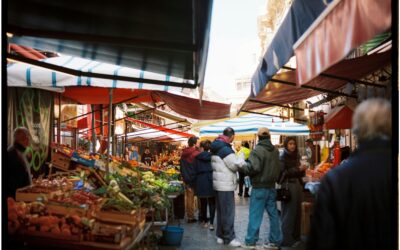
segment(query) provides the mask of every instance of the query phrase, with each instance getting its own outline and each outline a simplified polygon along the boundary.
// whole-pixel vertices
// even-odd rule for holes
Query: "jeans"
[[[275,188],[253,188],[252,193],[250,198],[249,215],[249,220],[246,238],[245,239],[245,243],[250,244],[254,244],[258,241],[259,237],[259,231],[263,217],[264,209],[268,212],[269,220],[270,227],[268,239],[269,243],[273,243],[279,246],[282,240],[282,233],[281,233],[279,217],[276,205],[276,192]]]
[[[215,210],[215,197],[206,197],[202,198],[198,198],[200,199],[200,208],[201,222],[208,222],[207,219],[207,207],[208,207],[210,215],[210,224],[214,224]]]
[[[245,181],[244,183],[245,175],[246,174],[239,172],[239,193],[237,193],[241,196],[243,193],[243,186],[245,186]],[[244,194],[247,195],[249,194],[249,188],[247,187],[245,187],[245,191]]]
[[[225,244],[229,244],[235,237],[234,226],[235,210],[234,195],[234,191],[217,191],[216,194],[217,194],[216,198],[217,204],[217,226],[216,235],[223,240]]]

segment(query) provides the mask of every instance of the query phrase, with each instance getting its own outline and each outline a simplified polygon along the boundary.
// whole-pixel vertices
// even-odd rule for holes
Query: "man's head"
[[[268,128],[264,127],[260,127],[258,130],[257,134],[259,139],[259,140],[270,139],[270,133]]]
[[[392,138],[392,113],[391,106],[390,102],[384,99],[380,98],[372,98],[374,99],[369,99],[361,103],[356,109],[353,116],[353,129],[352,127],[353,132],[359,141],[370,139],[379,138]]]
[[[188,146],[191,147],[195,146],[197,144],[198,138],[195,136],[191,137],[188,139]]]
[[[242,143],[242,146],[248,149],[250,148],[249,143],[246,141]]]
[[[223,134],[223,135],[228,137],[231,143],[233,142],[235,136],[235,132],[233,128],[229,127],[228,127],[224,129]]]
[[[305,144],[307,145],[305,146],[312,147],[313,145],[313,141],[310,137],[309,139],[307,139]]]
[[[202,150],[205,151],[209,151],[211,147],[211,142],[210,140],[207,140],[200,142],[200,148],[204,149]]]
[[[134,145],[132,145],[130,149],[132,150],[130,151],[137,151],[137,147]]]
[[[145,153],[148,154],[150,153],[150,151],[149,147],[146,147],[145,149]]]
[[[30,135],[28,129],[24,127],[19,127],[14,130],[14,143],[17,143],[21,145],[26,148],[27,147],[29,146],[30,142]]]

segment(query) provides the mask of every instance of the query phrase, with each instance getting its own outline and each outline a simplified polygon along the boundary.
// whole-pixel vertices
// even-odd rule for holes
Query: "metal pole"
[[[95,153],[96,151],[96,143],[95,126],[95,115],[94,111],[95,105],[92,104],[91,107],[92,113],[91,111],[92,121],[91,123],[92,127],[91,125],[92,139],[92,152]]]
[[[104,135],[104,109],[102,104],[101,103],[100,108],[100,133],[103,137]]]
[[[58,114],[57,131],[57,143],[60,144],[61,144],[61,96],[60,92],[58,97],[59,101],[58,110]]]
[[[109,90],[109,100],[108,117],[108,127],[107,144],[107,150],[106,173],[107,175],[109,172],[109,163],[108,156],[110,153],[110,149],[111,131],[111,120],[112,106],[113,90],[111,87]]]

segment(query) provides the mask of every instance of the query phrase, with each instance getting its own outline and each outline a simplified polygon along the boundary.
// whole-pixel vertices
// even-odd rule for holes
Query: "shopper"
[[[244,195],[244,197],[250,197],[249,192],[249,188],[251,187],[246,187],[245,184],[245,174],[241,172],[239,172],[239,191],[238,195],[241,197],[243,194],[243,186],[245,186]],[[237,155],[243,155],[240,157],[242,157],[246,160],[249,158],[251,150],[248,142],[243,142],[240,147],[238,152]]]
[[[313,140],[310,138],[306,140],[306,153],[308,160],[309,163],[312,168],[316,165],[321,161],[320,152],[320,147],[317,143],[317,145],[314,145]]]
[[[185,206],[187,221],[189,223],[193,223],[197,221],[194,216],[195,212],[195,208],[194,189],[193,191],[194,185],[194,180],[195,174],[193,165],[195,158],[201,152],[197,148],[198,137],[190,137],[188,140],[188,147],[184,149],[181,156],[180,165],[180,169],[184,184],[185,184]]]
[[[295,137],[287,137],[284,142],[284,150],[280,156],[280,160],[283,168],[281,182],[282,185],[287,185],[290,191],[290,200],[286,202],[282,202],[282,229],[283,237],[282,246],[298,247],[301,243],[300,237],[301,219],[301,207],[303,187],[301,178],[305,176],[305,169],[308,168],[304,165],[300,165],[300,156],[298,152],[297,143]]]
[[[252,194],[250,199],[249,214],[249,219],[244,248],[256,249],[255,247],[259,237],[259,231],[263,217],[264,209],[267,211],[269,219],[269,232],[268,241],[264,245],[264,249],[278,249],[282,239],[278,212],[276,204],[276,193],[275,184],[278,180],[281,170],[279,158],[279,150],[273,146],[270,140],[270,133],[268,128],[261,127],[258,131],[258,136],[259,142],[251,153],[248,159],[248,163],[238,170],[250,176],[252,184]]]
[[[138,151],[137,146],[133,145],[131,147],[129,158],[129,160],[134,160],[139,161],[139,155]]]
[[[396,237],[397,221],[396,217],[397,211],[396,200],[392,195],[397,183],[393,183],[392,152],[392,117],[391,104],[387,100],[375,98],[363,102],[356,109],[353,116],[353,131],[359,146],[346,162],[328,172],[322,180],[313,211],[308,246],[308,250],[331,249],[395,249],[397,244]]]
[[[153,156],[150,151],[149,147],[146,147],[144,152],[141,157],[141,162],[147,164],[145,165],[151,166],[153,160]]]
[[[246,164],[243,158],[237,157],[234,152],[231,145],[234,139],[235,133],[233,129],[228,126],[223,132],[211,145],[211,149],[212,157],[211,162],[213,169],[213,186],[216,191],[217,211],[217,242],[220,244],[228,244],[233,247],[237,247],[241,245],[239,241],[235,239],[234,224],[235,213],[234,192],[237,186],[237,176],[238,167]]]
[[[13,143],[7,150],[7,170],[8,174],[7,179],[7,188],[6,193],[7,197],[12,197],[15,199],[16,194],[16,190],[32,184],[32,179],[29,165],[25,156],[24,152],[30,143],[30,134],[27,128],[23,127],[19,127],[14,130],[13,137]]]
[[[126,146],[124,150],[124,159],[125,161],[129,161],[130,151],[128,146]]]
[[[195,178],[195,195],[199,198],[200,202],[200,215],[201,221],[205,227],[209,227],[210,230],[214,230],[215,204],[215,192],[213,188],[212,174],[213,172],[211,164],[211,156],[210,149],[211,143],[208,139],[200,143],[200,151],[201,153],[197,155],[194,162]],[[207,207],[210,215],[210,219],[208,222],[207,215]]]

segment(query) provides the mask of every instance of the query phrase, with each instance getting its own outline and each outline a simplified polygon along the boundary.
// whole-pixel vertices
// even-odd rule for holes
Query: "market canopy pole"
[[[92,118],[91,125],[92,139],[91,137],[92,141],[92,152],[95,153],[96,151],[96,144],[95,127],[95,115],[93,109],[94,111],[94,106],[92,103],[91,108],[92,112],[91,113]]]
[[[107,138],[108,136],[107,143],[107,153],[106,170],[106,174],[109,174],[109,161],[108,156],[110,153],[110,148],[111,130],[111,120],[112,104],[113,90],[111,87],[109,90],[109,100],[108,117],[108,131]]]

